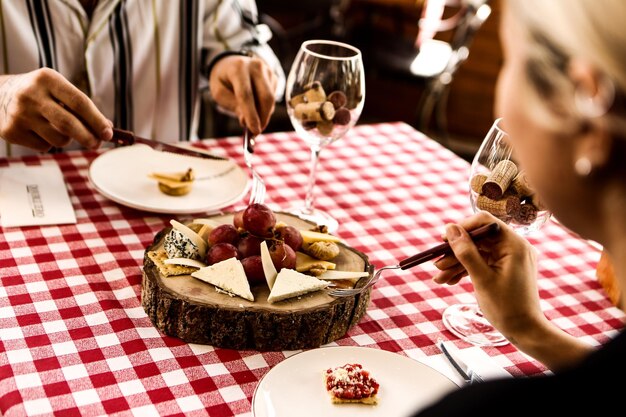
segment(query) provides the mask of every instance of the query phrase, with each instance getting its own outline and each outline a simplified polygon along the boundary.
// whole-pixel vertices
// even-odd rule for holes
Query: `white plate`
[[[249,179],[245,171],[232,160],[213,160],[156,151],[146,145],[137,144],[130,146],[117,148],[104,152],[93,161],[89,170],[89,179],[96,189],[106,197],[116,202],[136,209],[159,213],[182,214],[215,211],[237,202],[246,193]],[[156,181],[148,177],[149,173],[161,171],[183,171],[192,167],[197,177],[209,176],[211,178],[195,181],[191,192],[183,196],[170,196],[160,192]]]
[[[285,359],[269,371],[258,384],[252,400],[252,413],[254,417],[272,417],[295,416],[301,417],[378,416],[385,417],[394,416],[401,417],[408,416],[439,398],[447,392],[458,388],[450,379],[426,365],[405,356],[382,350],[362,347],[326,347],[302,352]],[[374,406],[359,404],[332,404],[326,391],[323,376],[326,369],[344,365],[347,363],[358,363],[374,377],[380,385],[378,396],[380,401]]]

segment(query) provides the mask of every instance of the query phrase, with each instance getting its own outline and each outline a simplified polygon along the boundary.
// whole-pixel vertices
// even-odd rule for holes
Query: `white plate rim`
[[[402,362],[422,371],[430,373],[430,377],[439,379],[438,383],[446,385],[445,389],[440,388],[440,392],[433,392],[431,398],[417,405],[413,411],[418,411],[419,407],[423,407],[436,400],[448,392],[458,388],[458,386],[448,377],[427,364],[397,353],[377,348],[357,346],[324,346],[319,348],[301,351],[291,355],[272,367],[258,382],[254,391],[251,403],[251,413],[252,417],[262,417],[268,414],[264,413],[257,415],[260,398],[259,391],[270,376],[275,374],[288,365],[291,361],[301,359],[305,357],[318,355],[331,352],[335,353],[339,352],[344,353],[348,356],[357,354],[364,359],[369,355],[376,355]],[[338,410],[337,415],[361,414],[353,411],[359,409],[363,411],[362,415],[385,415],[378,412],[385,412],[380,410],[383,398],[381,398],[378,405],[372,406],[368,406],[357,404],[345,404],[335,405],[331,404],[330,399],[325,398],[332,409]],[[337,366],[343,364],[337,363],[329,363],[327,367]],[[324,387],[321,376],[322,369],[320,369],[320,386]],[[335,414],[323,414],[327,417],[333,417]],[[381,395],[385,388],[381,383]],[[433,388],[432,379],[428,387]],[[376,378],[375,371],[371,374]],[[367,365],[363,364],[367,370]]]
[[[88,171],[88,178],[93,187],[103,196],[121,205],[135,209],[150,212],[162,214],[189,214],[207,212],[216,212],[223,208],[233,204],[240,200],[248,192],[250,185],[250,177],[243,169],[230,158],[224,158],[224,160],[215,160],[221,162],[228,161],[232,162],[235,175],[241,175],[245,177],[243,184],[238,193],[234,194],[231,198],[225,199],[218,202],[202,206],[198,205],[180,208],[155,206],[142,204],[138,201],[120,197],[103,185],[100,181],[96,180],[97,176],[94,174],[94,170],[98,168],[99,164],[103,159],[112,158],[128,152],[132,152],[138,149],[158,153],[158,151],[153,150],[146,145],[138,144],[135,145],[111,149],[104,152],[97,157],[90,163]],[[210,162],[214,160],[189,157],[185,156],[179,156],[182,158],[187,158],[196,159],[201,162]],[[164,200],[168,198],[168,196],[163,195]],[[155,194],[160,192],[155,188]],[[173,154],[168,154],[171,155],[178,156]]]

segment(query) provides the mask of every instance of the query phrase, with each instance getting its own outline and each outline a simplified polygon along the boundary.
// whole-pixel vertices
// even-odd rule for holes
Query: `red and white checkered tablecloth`
[[[63,171],[78,221],[75,225],[0,229],[0,413],[5,416],[40,415],[172,415],[251,416],[251,401],[256,384],[272,367],[294,352],[236,351],[186,343],[158,332],[147,317],[140,303],[142,255],[157,232],[167,225],[171,216],[142,212],[113,203],[96,192],[88,180],[88,168],[98,152],[70,152],[59,154],[0,161],[0,166],[56,161]],[[468,163],[402,122],[357,126],[346,137],[322,151],[315,205],[328,211],[340,221],[339,235],[350,245],[367,254],[374,266],[388,265],[437,243],[446,223],[471,214],[467,192]],[[466,280],[459,286],[436,286],[430,279],[435,269],[430,263],[409,271],[389,271],[373,289],[371,304],[361,322],[333,344],[375,347],[416,358],[438,353],[433,343],[438,337],[454,340],[459,347],[467,347],[444,328],[440,314],[452,303],[473,301],[471,283]],[[594,276],[600,251],[552,222],[530,239],[539,251],[541,303],[546,315],[568,331],[595,344],[606,341],[623,324],[624,314],[610,303]],[[256,141],[255,164],[268,186],[267,203],[277,210],[303,199],[308,173],[309,151],[293,132],[265,134]],[[485,348],[485,352],[515,376],[542,373],[545,369],[509,345],[498,348]],[[215,153],[230,156],[243,166],[240,138],[203,141],[202,145]]]

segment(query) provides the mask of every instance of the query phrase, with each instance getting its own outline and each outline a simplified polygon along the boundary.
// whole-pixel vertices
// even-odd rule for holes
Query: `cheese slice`
[[[225,291],[233,294],[250,301],[254,301],[254,297],[251,291],[243,266],[240,261],[233,257],[200,269],[192,273],[191,276],[211,284]]]
[[[305,272],[310,270],[315,267],[319,268],[321,267],[327,270],[333,270],[336,268],[336,264],[328,261],[325,261],[314,258],[302,252],[297,251],[296,254],[296,270],[299,272]]]
[[[312,292],[320,290],[327,287],[330,283],[318,279],[312,276],[306,275],[291,269],[284,268],[278,273],[272,289],[268,297],[268,302],[273,303],[290,298]]]
[[[319,241],[328,242],[333,242],[337,243],[342,241],[339,237],[327,233],[323,233],[307,230],[300,230],[303,240],[305,244]]]
[[[150,174],[149,177],[156,180],[161,183],[162,183],[171,188],[176,188],[187,187],[193,183],[193,181],[182,181],[161,177],[157,176],[153,174]]]
[[[325,280],[344,279],[353,279],[365,277],[369,276],[369,273],[365,271],[360,272],[354,271],[342,271],[333,270],[329,271],[326,271],[316,277],[319,279]]]
[[[163,261],[165,264],[170,265],[179,265],[200,268],[206,267],[207,265],[201,262],[194,259],[186,258],[168,258]]]
[[[206,256],[207,248],[208,250],[207,244],[197,233],[187,226],[171,218],[170,223],[172,227],[180,232],[193,242],[193,244],[198,248],[201,257]]]
[[[272,289],[276,279],[278,273],[273,263],[266,241],[264,240],[260,246],[261,260],[265,278],[267,283],[270,290]]]

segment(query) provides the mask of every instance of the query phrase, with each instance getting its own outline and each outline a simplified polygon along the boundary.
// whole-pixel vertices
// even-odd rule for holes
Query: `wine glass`
[[[314,192],[319,155],[322,149],[340,138],[357,122],[363,108],[365,96],[365,87],[364,70],[361,53],[357,48],[344,43],[328,40],[309,40],[302,43],[293,63],[287,79],[286,90],[287,112],[296,132],[310,147],[310,169],[304,205],[286,210],[303,219],[311,221],[318,225],[325,225],[330,233],[337,229],[339,223],[327,213],[314,207]]]
[[[495,120],[473,159],[470,170],[469,191],[471,207],[475,212],[486,210],[509,225],[520,235],[525,236],[538,230],[552,217],[538,198],[523,171],[518,168],[508,134],[502,128],[502,118]],[[485,319],[477,303],[465,303],[450,306],[443,312],[443,324],[454,334],[467,342],[480,346],[499,346],[507,344],[508,340]]]

